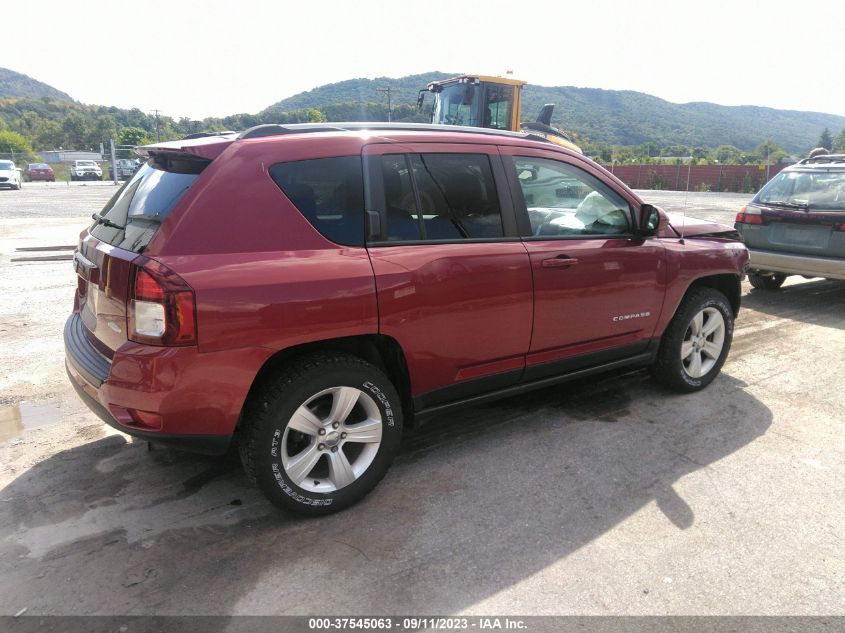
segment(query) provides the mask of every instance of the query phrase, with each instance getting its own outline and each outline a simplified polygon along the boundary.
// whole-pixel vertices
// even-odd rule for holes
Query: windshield
[[[845,171],[837,171],[815,170],[799,171],[783,171],[776,176],[758,193],[753,202],[763,204],[774,204],[806,206],[811,208],[835,210],[845,210]]]
[[[77,166],[89,167],[90,165],[91,167],[95,166],[95,161],[89,161],[85,160],[87,161],[77,161]]]
[[[30,168],[35,169],[46,169],[50,167],[47,164],[43,163],[35,163],[30,165]]]
[[[15,169],[15,164],[10,161],[0,161],[0,170],[10,170]]]
[[[438,93],[432,113],[432,123],[437,124],[472,126],[479,126],[478,109],[481,85],[456,83],[446,86]]]
[[[167,171],[151,164],[146,164],[118,190],[100,213],[100,217],[107,219],[109,224],[98,221],[91,228],[92,235],[100,240],[129,251],[142,252],[150,241],[162,222],[169,214],[182,196],[194,182],[206,164],[195,161],[171,161],[176,171]],[[187,171],[192,173],[181,173]]]

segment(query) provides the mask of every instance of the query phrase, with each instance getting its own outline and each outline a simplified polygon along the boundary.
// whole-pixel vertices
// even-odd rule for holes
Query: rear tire
[[[785,281],[787,275],[780,273],[761,274],[759,273],[749,273],[748,278],[750,283],[755,289],[772,290],[779,289]]]
[[[246,408],[239,449],[246,474],[276,506],[299,514],[313,516],[324,515],[346,508],[365,497],[385,475],[399,448],[402,430],[402,413],[399,395],[386,376],[374,366],[354,356],[327,353],[307,356],[262,381]]]
[[[682,301],[675,315],[663,334],[655,363],[652,367],[652,374],[658,382],[676,391],[691,392],[703,389],[718,375],[730,349],[734,326],[733,310],[724,294],[711,288],[701,287],[689,291]]]

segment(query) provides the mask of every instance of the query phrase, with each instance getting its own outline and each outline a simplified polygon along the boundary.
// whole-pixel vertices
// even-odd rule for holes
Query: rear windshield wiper
[[[804,209],[805,210],[809,208],[809,205],[806,203],[793,202],[783,201],[766,201],[761,204],[794,208]]]
[[[114,228],[122,230],[126,230],[126,227],[113,222],[102,216],[94,212],[91,217],[97,222],[111,228]]]

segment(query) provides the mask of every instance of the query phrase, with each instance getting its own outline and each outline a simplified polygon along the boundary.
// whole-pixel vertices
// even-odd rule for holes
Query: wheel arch
[[[741,283],[738,275],[729,273],[701,277],[693,280],[683,295],[684,297],[697,288],[705,287],[712,288],[719,291],[726,296],[730,304],[735,318],[738,315],[741,303]]]
[[[306,343],[279,350],[267,359],[257,373],[247,394],[243,410],[246,410],[250,401],[272,375],[283,366],[300,358],[316,353],[345,353],[362,359],[377,367],[387,375],[400,395],[404,417],[403,424],[406,428],[412,428],[414,421],[413,401],[411,396],[410,379],[407,363],[401,345],[391,337],[379,334],[374,334],[321,340]]]

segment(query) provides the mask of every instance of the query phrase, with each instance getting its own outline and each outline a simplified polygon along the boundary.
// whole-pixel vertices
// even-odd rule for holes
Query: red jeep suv
[[[610,369],[650,366],[657,381],[684,392],[703,388],[718,374],[730,347],[747,252],[731,227],[687,220],[680,232],[660,209],[645,203],[619,180],[587,158],[529,135],[467,128],[387,124],[308,124],[257,128],[141,147],[147,163],[116,193],[83,234],[73,260],[79,284],[64,334],[68,375],[79,394],[105,422],[130,435],[209,453],[225,453],[234,440],[247,473],[276,505],[306,514],[322,514],[346,507],[365,496],[384,475],[398,449],[403,428],[451,410]]]

